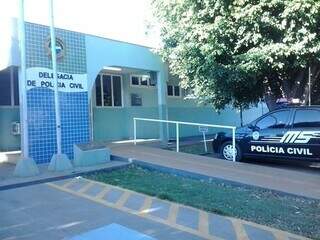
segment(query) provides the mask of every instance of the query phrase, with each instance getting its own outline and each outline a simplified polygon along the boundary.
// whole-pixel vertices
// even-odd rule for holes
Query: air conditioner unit
[[[11,134],[14,135],[20,135],[21,133],[21,131],[20,122],[12,122],[11,125]]]

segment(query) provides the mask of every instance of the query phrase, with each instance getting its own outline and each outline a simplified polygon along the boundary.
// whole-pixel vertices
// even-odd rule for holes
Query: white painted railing
[[[164,120],[157,119],[139,118],[133,118],[134,122],[134,143],[136,146],[137,140],[137,121],[157,122],[162,123],[171,123],[176,125],[176,151],[179,152],[179,125],[186,125],[206,127],[218,128],[231,129],[232,131],[232,135],[233,155],[233,159],[234,163],[236,161],[235,148],[235,133],[236,127],[232,126],[221,125],[205,124],[189,122],[176,121]]]

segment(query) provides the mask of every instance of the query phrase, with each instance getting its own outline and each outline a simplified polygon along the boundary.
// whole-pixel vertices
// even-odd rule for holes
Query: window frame
[[[17,72],[17,76],[18,92],[17,90],[18,98],[17,106],[15,103],[15,93],[14,84],[15,86],[14,79],[14,68],[15,67],[11,66],[9,71],[10,79],[10,105],[0,105],[0,108],[19,108],[20,106],[20,95],[19,90],[20,92],[19,83],[19,78],[18,69]]]
[[[143,88],[154,88],[157,86],[155,85],[150,85],[151,76],[148,76],[147,83],[147,85],[143,85],[141,84],[142,80],[142,77],[146,75],[143,74],[130,74],[130,87]],[[138,79],[139,84],[138,85],[132,84],[132,77],[137,77]]]
[[[182,97],[182,93],[181,89],[182,90],[180,86],[179,85],[167,84],[167,96],[171,98],[180,98]],[[172,87],[172,91],[173,95],[169,95],[168,91],[168,87],[170,86]],[[175,87],[178,87],[179,89],[179,94],[178,96],[176,95],[175,94]]]
[[[101,106],[97,106],[96,91],[96,83],[95,81],[94,88],[94,106],[97,108],[123,108],[124,106],[123,86],[123,79],[122,75],[118,74],[106,73],[100,73],[99,75],[100,79],[101,89]],[[112,105],[110,106],[105,106],[104,103],[103,96],[104,98],[103,85],[103,76],[106,76],[104,75],[110,76],[111,82],[110,84],[111,88],[111,93]],[[113,76],[115,76],[120,77],[121,87],[121,106],[114,106],[114,97],[113,80]]]

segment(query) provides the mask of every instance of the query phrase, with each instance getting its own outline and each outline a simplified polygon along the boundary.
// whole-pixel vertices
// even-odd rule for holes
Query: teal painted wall
[[[240,113],[236,110],[229,107],[219,113],[210,106],[199,105],[195,100],[191,99],[185,99],[186,95],[185,91],[181,89],[181,97],[172,97],[168,96],[167,100],[168,106],[168,119],[178,121],[192,122],[219,125],[240,126],[241,123],[240,118]],[[243,112],[243,121],[245,125],[268,111],[266,105],[260,105],[257,107],[253,106],[252,108]],[[197,126],[189,126],[183,125],[179,128],[181,136],[185,137],[186,136],[201,135]],[[179,81],[173,76],[169,75],[168,85],[179,85]],[[170,138],[174,138],[176,133],[176,127],[171,124],[169,126],[169,132]],[[209,132],[207,133],[211,134],[215,133],[219,131],[230,131],[230,130],[218,128],[208,128]]]
[[[93,112],[94,114],[94,139],[99,141],[108,140],[129,139],[133,138],[133,117],[152,118],[159,119],[157,100],[157,91],[155,87],[140,87],[130,86],[129,74],[123,74],[123,80],[124,108],[111,108],[95,107]],[[182,97],[167,97],[168,109],[168,119],[171,120],[222,125],[240,126],[240,113],[230,108],[219,113],[215,111],[209,106],[198,105],[195,100],[188,99],[184,99],[185,94],[182,90]],[[138,138],[159,138],[159,123],[138,122],[137,127]],[[267,111],[266,106],[260,106],[258,107],[253,107],[249,110],[243,112],[243,117],[244,123],[249,123]],[[180,133],[182,137],[187,136],[192,136],[201,134],[196,126],[188,126],[182,125],[180,128]],[[135,93],[140,94],[142,98],[143,106],[136,107],[132,107],[130,101],[130,93]],[[170,138],[175,138],[176,129],[174,124],[168,124],[168,129]],[[218,131],[224,131],[221,129],[213,128],[209,128],[209,133],[214,133]],[[178,85],[178,83],[169,80],[168,84]]]
[[[95,141],[116,140],[129,139],[127,138],[133,139],[133,118],[136,117],[154,118],[158,118],[158,108],[149,108],[125,107],[123,108],[94,108],[94,128],[93,135]],[[159,138],[159,127],[157,123],[144,123],[138,122],[137,125],[138,138]]]
[[[0,151],[6,151],[19,150],[20,148],[20,135],[16,136],[11,134],[11,123],[15,121],[19,121],[20,117],[19,116],[19,108],[17,107],[0,107]]]
[[[157,105],[157,87],[139,87],[130,85],[130,74],[121,74],[122,78],[124,96],[123,97],[124,106],[115,108],[107,107],[93,107],[93,132],[94,140],[100,141],[109,140],[116,140],[133,138],[133,117],[155,118],[158,119],[159,115]],[[159,124],[155,123],[145,123],[138,122],[137,127],[138,138],[159,138]],[[131,93],[139,94],[142,98],[142,106],[131,106]]]
[[[193,107],[171,107],[169,102],[168,112],[169,120],[192,122],[219,125],[240,126],[240,113],[230,108],[225,109],[219,113],[213,110],[212,108],[203,106]],[[243,112],[243,119],[244,125],[254,120],[258,117],[262,115],[261,107],[252,107],[251,109]],[[196,126],[190,126],[182,125],[180,128],[180,132],[181,136],[188,136],[199,135],[201,134]],[[230,131],[230,130],[218,128],[209,128],[209,134],[215,133],[219,131]],[[169,127],[169,133],[171,138],[175,137],[175,126],[171,125]]]

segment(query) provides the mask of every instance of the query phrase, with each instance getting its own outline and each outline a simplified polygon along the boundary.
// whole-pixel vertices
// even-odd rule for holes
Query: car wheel
[[[226,160],[231,161],[233,161],[233,145],[231,141],[230,141],[223,143],[220,149],[220,153],[222,157]],[[242,155],[241,149],[240,148],[238,144],[236,144],[235,155],[236,153],[236,161],[241,161]]]

